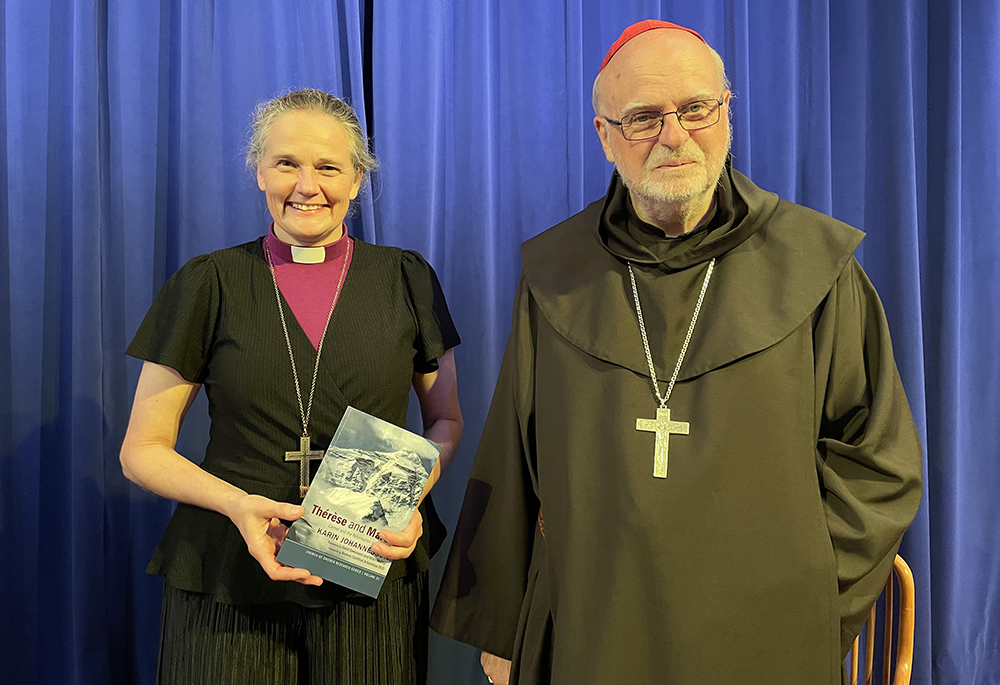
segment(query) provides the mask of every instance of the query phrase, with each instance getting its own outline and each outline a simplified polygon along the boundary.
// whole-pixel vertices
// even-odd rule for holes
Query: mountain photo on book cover
[[[348,407],[302,502],[305,512],[292,525],[277,557],[278,562],[305,568],[322,577],[369,596],[377,596],[391,562],[370,551],[372,543],[382,529],[399,532],[408,525],[439,454],[440,446],[403,428],[369,415],[353,407]]]
[[[335,439],[336,444],[331,444],[311,483],[309,500],[336,503],[337,514],[349,520],[366,524],[365,529],[401,531],[409,522],[437,456],[434,446],[425,439],[386,422],[375,420],[349,420],[362,413],[353,410],[349,419],[342,422]],[[324,547],[311,526],[292,526],[288,538],[301,543]]]
[[[323,493],[324,498],[338,503],[338,512],[350,519],[367,522],[378,528],[400,529],[406,526],[419,499],[429,473],[418,454],[407,449],[390,452],[333,447],[328,452],[323,464],[329,468],[320,468],[310,487],[328,491]]]

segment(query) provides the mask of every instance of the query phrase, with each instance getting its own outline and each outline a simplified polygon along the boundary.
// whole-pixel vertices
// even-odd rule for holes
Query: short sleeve
[[[220,303],[219,277],[216,266],[210,255],[202,255],[191,260],[167,280],[156,297],[126,351],[128,355],[175,369],[186,380],[195,384],[204,382],[218,318]]]
[[[437,359],[447,350],[460,344],[460,338],[452,320],[441,286],[433,269],[418,253],[408,250],[402,250],[402,273],[416,322],[417,332],[414,342],[414,370],[418,373],[430,373],[437,370]]]

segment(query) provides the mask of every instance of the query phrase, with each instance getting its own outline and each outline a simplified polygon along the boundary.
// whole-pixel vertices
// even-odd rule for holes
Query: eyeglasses
[[[638,141],[652,139],[659,136],[666,116],[675,115],[680,126],[687,131],[697,131],[715,125],[720,119],[723,100],[711,99],[691,102],[672,112],[644,111],[626,115],[619,121],[603,117],[609,123],[621,127],[623,137],[630,141]]]

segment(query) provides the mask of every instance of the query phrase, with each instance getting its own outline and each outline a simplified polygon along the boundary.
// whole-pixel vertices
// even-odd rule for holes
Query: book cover
[[[378,596],[391,562],[371,552],[370,547],[381,530],[401,531],[409,523],[440,450],[440,446],[425,438],[352,407],[348,407],[302,503],[306,513],[292,524],[277,557],[278,562],[308,570],[324,579],[372,597]]]

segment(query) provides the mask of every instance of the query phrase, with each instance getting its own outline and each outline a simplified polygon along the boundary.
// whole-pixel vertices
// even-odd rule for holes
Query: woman
[[[410,384],[416,389],[427,437],[444,446],[424,496],[450,462],[462,430],[452,349],[459,341],[432,268],[415,252],[369,245],[347,236],[343,220],[375,163],[352,108],[321,90],[299,90],[260,105],[254,113],[248,156],[274,221],[265,238],[192,259],[164,285],[127,352],[144,360],[121,456],[125,476],[145,488],[180,502],[147,570],[165,576],[159,671],[160,683],[423,683],[426,677],[426,570],[443,534],[430,500],[426,498],[402,533],[383,531],[371,550],[394,561],[378,599],[373,601],[274,559],[290,522],[302,515],[298,463],[283,458],[307,436],[313,450],[326,448],[348,404],[398,425],[404,425]],[[199,388],[205,386],[212,423],[204,460],[199,467],[174,450],[178,429]]]

